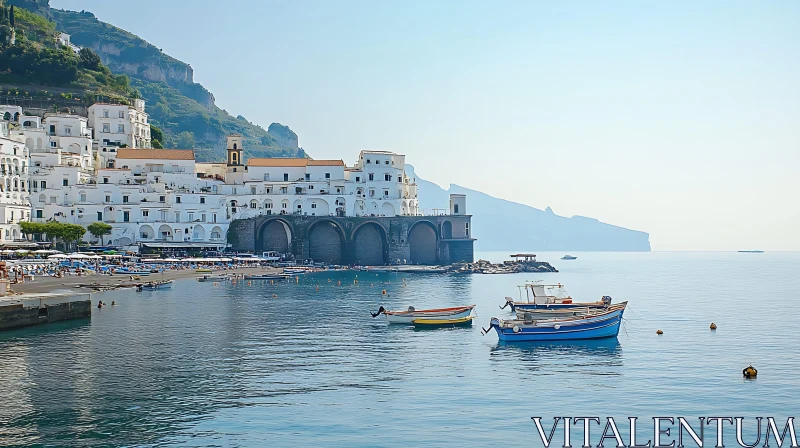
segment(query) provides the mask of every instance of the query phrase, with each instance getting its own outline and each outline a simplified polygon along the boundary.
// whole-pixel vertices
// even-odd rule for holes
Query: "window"
[[[102,132],[106,133],[110,133],[110,124],[108,123],[103,123],[102,126]]]
[[[177,223],[181,222],[180,219],[180,212],[175,212],[175,222]]]
[[[281,187],[280,189],[280,193],[283,194],[287,194],[288,190],[288,187]]]
[[[286,209],[288,207],[288,203],[286,202],[284,202],[281,204],[283,209]]]
[[[270,202],[269,202],[265,204],[265,208],[267,209],[271,209],[273,204]]]
[[[110,195],[106,195],[105,197],[105,201],[106,203],[110,203],[111,201],[111,197]]]
[[[217,214],[215,213],[213,214],[212,215],[212,222],[215,223],[217,222]]]
[[[384,197],[389,197],[389,190],[384,190]]]
[[[86,193],[82,192],[79,195],[79,201],[82,202],[86,202],[87,200],[87,198]]]
[[[266,192],[267,194],[271,194],[272,192],[272,191],[271,187],[266,187]]]
[[[465,223],[465,232],[467,237],[469,237],[469,222]]]
[[[313,185],[309,185],[308,189],[311,190],[315,189],[314,188],[314,187]]]
[[[167,210],[162,210],[161,209],[160,214],[161,221],[166,221],[167,219]]]
[[[355,179],[356,182],[360,182],[360,177],[357,176]]]
[[[127,195],[123,195],[122,200],[123,198],[123,203],[128,203],[129,201],[129,196]]]
[[[250,208],[255,209],[259,208],[258,207],[258,205],[257,201],[253,200],[250,203]]]
[[[159,202],[164,203],[165,201],[165,196],[159,196]]]
[[[192,212],[189,212],[188,215],[188,220],[189,222],[193,222],[194,221],[194,217],[192,216],[194,216]]]
[[[57,145],[55,141],[51,141],[50,144],[50,146],[54,148],[58,146]]]
[[[389,160],[386,160],[385,163],[385,165],[389,165]]]
[[[336,188],[336,192],[337,194],[341,193],[341,188],[336,187],[338,188]]]
[[[305,173],[305,179],[306,181],[310,180],[310,173]]]
[[[368,164],[372,163],[371,162],[370,159],[367,159],[366,162]]]
[[[206,214],[204,213],[201,214],[201,218],[200,220],[201,222],[205,222],[206,220]]]
[[[125,118],[125,114],[124,111],[120,110],[118,114],[118,117],[121,118]]]
[[[181,198],[180,196],[176,196],[176,203],[181,203]]]
[[[391,175],[389,174],[385,174],[385,181],[391,181]]]
[[[317,208],[317,204],[316,203],[312,203],[311,206],[312,210],[313,209]]]
[[[67,126],[65,128],[65,132],[67,135],[71,135],[71,127]]]
[[[370,189],[369,192],[369,197],[374,197],[374,193],[375,193],[374,189]]]
[[[129,222],[130,220],[130,212],[128,211],[123,211],[123,222]]]
[[[50,124],[49,129],[50,134],[55,134],[56,130],[56,126],[55,125],[51,125]]]
[[[256,193],[256,188],[255,186],[251,186],[251,194],[255,195]]]
[[[284,173],[283,179],[285,182],[289,180],[289,175],[288,173]]]
[[[205,197],[200,197],[200,202],[201,204],[205,204]]]
[[[108,177],[104,177],[103,179],[103,183],[106,184],[110,183],[109,182],[109,178]]]
[[[403,182],[402,177],[402,175],[399,175],[398,178],[398,182],[401,183]]]
[[[62,185],[64,186],[68,186],[69,184],[68,178],[64,178],[63,180],[62,178]]]
[[[43,210],[39,210],[41,209],[37,210],[36,211],[36,218],[43,218]]]
[[[118,124],[118,133],[124,133],[124,124]]]
[[[109,111],[105,109],[103,111],[103,118],[109,118]]]
[[[234,187],[232,189],[232,194],[235,195],[237,194],[237,189],[238,188]]]
[[[298,210],[302,209],[302,204],[298,204],[297,207]]]
[[[38,191],[38,181],[33,181],[33,190],[34,192]]]
[[[142,210],[142,217],[145,218],[149,217],[149,210]]]
[[[374,179],[374,176],[371,172],[368,176],[368,180],[371,181],[375,180]]]
[[[326,179],[330,179],[330,175],[331,177],[330,173],[325,173],[325,177]]]
[[[103,213],[99,211],[97,213],[97,221],[103,221]]]
[[[458,204],[454,204],[453,208],[453,212],[454,214],[458,214],[459,213],[459,209]]]

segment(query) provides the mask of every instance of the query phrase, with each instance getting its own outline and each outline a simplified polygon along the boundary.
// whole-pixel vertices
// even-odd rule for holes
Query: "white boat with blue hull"
[[[506,297],[506,302],[500,309],[510,307],[512,312],[527,310],[527,311],[538,310],[567,310],[575,308],[579,308],[600,309],[609,306],[611,302],[611,297],[605,296],[599,301],[593,302],[574,302],[571,296],[568,295],[561,284],[551,285],[545,285],[538,281],[519,286],[519,300],[515,300],[510,297]],[[525,291],[524,297],[521,293]],[[549,295],[546,289],[550,290]]]
[[[500,341],[545,341],[595,339],[613,337],[618,335],[627,301],[611,306],[604,312],[582,316],[560,319],[536,320],[516,319],[506,320],[491,318],[489,329],[483,329],[484,334],[494,329]]]

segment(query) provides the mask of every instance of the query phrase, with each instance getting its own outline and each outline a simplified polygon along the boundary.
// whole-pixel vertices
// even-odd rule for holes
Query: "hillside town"
[[[0,241],[5,248],[29,243],[20,228],[19,222],[61,222],[86,226],[96,222],[108,223],[113,228],[103,241],[87,232],[83,240],[95,244],[103,243],[134,251],[144,246],[210,250],[223,250],[226,246],[226,234],[232,220],[268,215],[386,217],[419,215],[416,182],[406,176],[404,155],[383,151],[361,151],[354,165],[346,165],[343,160],[316,160],[305,158],[245,158],[242,136],[230,135],[227,139],[227,159],[218,163],[197,163],[192,149],[153,149],[144,99],[134,99],[131,104],[95,103],[82,115],[67,111],[24,110],[18,105],[0,105],[0,147],[2,174],[0,202]]]

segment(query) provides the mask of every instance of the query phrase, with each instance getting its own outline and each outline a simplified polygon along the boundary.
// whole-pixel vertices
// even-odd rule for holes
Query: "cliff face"
[[[214,96],[201,85],[193,82],[193,71],[190,65],[163,53],[160,49],[129,32],[100,21],[90,12],[80,12],[51,9],[51,13],[60,30],[71,35],[71,41],[76,45],[89,48],[99,55],[103,63],[116,73],[121,73],[148,81],[165,83],[178,89],[185,95],[193,99],[207,109],[214,107]]]

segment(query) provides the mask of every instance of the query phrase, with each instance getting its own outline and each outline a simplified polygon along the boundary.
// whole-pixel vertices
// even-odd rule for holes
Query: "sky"
[[[340,158],[353,164],[360,149],[383,149],[405,154],[419,176],[445,187],[452,183],[567,216],[580,215],[649,233],[653,250],[800,250],[800,26],[800,2],[692,1],[547,2],[543,1],[401,1],[137,0],[134,4],[103,0],[51,0],[52,7],[93,12],[98,18],[132,32],[193,67],[195,79],[215,94],[217,105],[264,127],[275,121],[289,126],[298,134],[301,146],[314,158]]]

